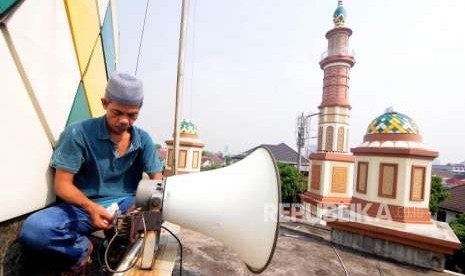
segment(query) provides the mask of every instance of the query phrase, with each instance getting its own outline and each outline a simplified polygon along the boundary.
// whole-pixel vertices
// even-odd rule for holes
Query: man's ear
[[[102,105],[105,110],[106,110],[109,102],[106,98],[101,98]]]

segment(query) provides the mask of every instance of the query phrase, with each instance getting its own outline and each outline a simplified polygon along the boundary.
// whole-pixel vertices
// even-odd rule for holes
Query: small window
[[[169,149],[168,154],[167,166],[172,166],[173,164],[173,150],[171,149]]]
[[[397,174],[398,166],[397,164],[393,164],[381,163],[380,166],[379,184],[378,195],[382,197],[396,198]]]
[[[318,134],[318,151],[322,151],[322,144],[323,140],[322,142],[323,136],[323,127],[319,127]]]
[[[321,165],[312,165],[311,178],[311,188],[314,190],[319,190],[320,188],[321,167]]]
[[[195,151],[193,152],[192,167],[193,169],[197,169],[199,166],[199,151]]]
[[[333,167],[332,174],[332,179],[331,192],[336,193],[346,193],[347,189],[347,168],[345,167]]]
[[[425,176],[426,168],[424,167],[416,166],[412,166],[411,175],[410,196],[410,200],[413,201],[423,201],[424,199]]]
[[[437,213],[437,220],[442,222],[446,222],[447,218],[447,213],[443,210],[439,210]]]
[[[338,130],[337,147],[337,151],[342,152],[344,151],[344,141],[345,143],[344,135],[344,127],[339,127]]]
[[[332,126],[328,126],[326,130],[326,140],[325,147],[326,151],[333,151],[333,140],[334,128]]]
[[[360,193],[366,194],[367,190],[368,169],[368,162],[358,162],[357,171],[357,182],[356,191]]]
[[[179,153],[179,159],[178,164],[179,168],[186,168],[186,163],[187,151],[185,150],[180,150]]]

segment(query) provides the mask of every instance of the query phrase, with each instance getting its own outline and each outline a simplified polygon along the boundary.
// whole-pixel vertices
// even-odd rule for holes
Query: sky
[[[296,149],[296,117],[303,112],[307,114],[317,112],[322,96],[323,72],[319,67],[320,55],[328,48],[325,33],[333,27],[332,16],[338,0],[190,0],[190,9],[186,52],[182,118],[192,119],[199,130],[200,139],[205,143],[207,151],[226,151],[231,154],[237,154],[260,144],[277,144],[283,142]],[[465,40],[463,22],[465,0],[344,0],[348,18],[345,25],[353,30],[349,46],[355,50],[356,65],[351,70],[349,97],[352,106],[349,143],[353,147],[360,144],[370,122],[390,107],[415,119],[425,144],[440,153],[439,159],[442,163],[465,161]],[[150,0],[137,77],[144,81],[145,101],[137,124],[147,130],[156,142],[163,145],[173,134],[181,0]],[[146,4],[146,0],[119,0],[120,55],[118,70],[131,73],[135,71],[138,49]],[[317,119],[313,116],[312,127],[316,129]]]

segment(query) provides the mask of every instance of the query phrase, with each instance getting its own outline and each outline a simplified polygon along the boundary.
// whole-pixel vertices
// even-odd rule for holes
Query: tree
[[[281,194],[283,203],[295,203],[299,201],[298,193],[301,193],[301,187],[302,177],[300,173],[295,166],[289,164],[279,163],[278,161],[278,168],[280,173],[281,187]]]
[[[431,195],[430,199],[429,206],[430,211],[434,214],[438,211],[439,207],[439,204],[447,199],[448,199],[449,195],[450,195],[448,191],[442,184],[442,180],[441,178],[437,176],[433,176],[431,182]]]
[[[465,270],[465,213],[460,214],[462,215],[457,216],[457,218],[453,220],[449,223],[454,232],[461,242],[462,243],[461,250],[455,252],[455,253],[448,261],[448,265],[450,269],[463,273]]]

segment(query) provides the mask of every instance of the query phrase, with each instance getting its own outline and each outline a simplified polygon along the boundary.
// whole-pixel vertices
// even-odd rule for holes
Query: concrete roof
[[[288,276],[314,275],[335,276],[346,275],[343,265],[347,268],[349,275],[370,276],[374,275],[393,276],[411,275],[416,276],[443,276],[448,274],[440,272],[422,269],[404,265],[376,258],[372,256],[332,245],[329,241],[329,231],[298,224],[287,223],[281,229],[275,254],[268,268],[260,275],[267,276],[283,275]],[[237,254],[225,247],[219,242],[203,235],[183,228],[180,236],[184,247],[183,268],[183,275],[243,275],[251,276],[256,274],[250,273]],[[178,264],[173,271],[173,275],[179,275],[179,269]],[[298,230],[292,230],[297,226]]]

